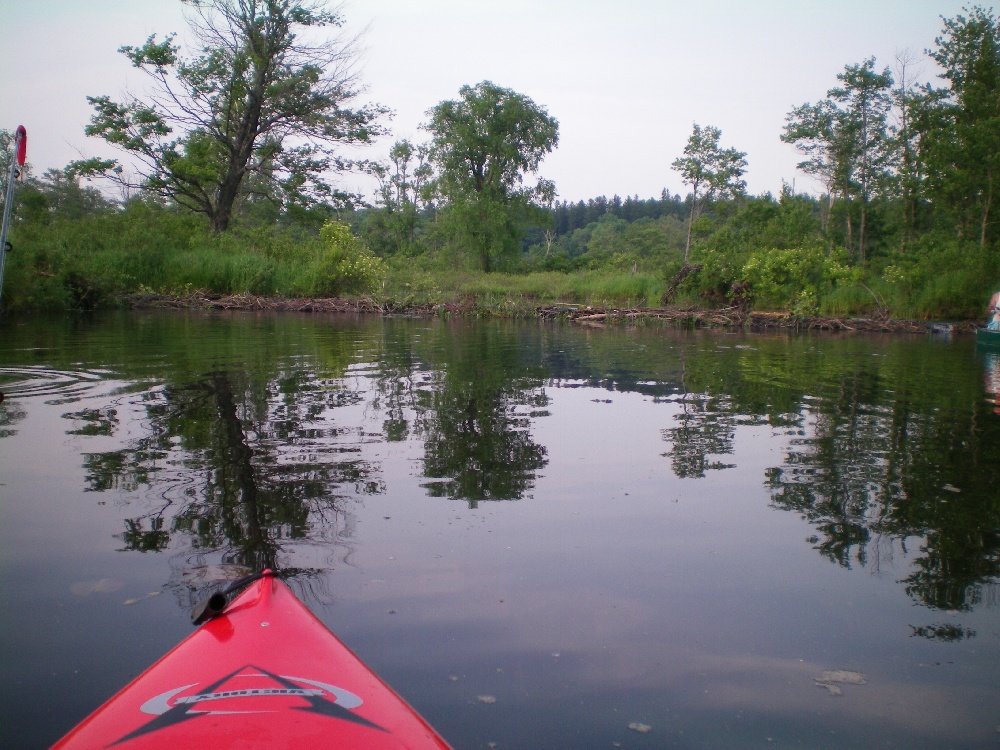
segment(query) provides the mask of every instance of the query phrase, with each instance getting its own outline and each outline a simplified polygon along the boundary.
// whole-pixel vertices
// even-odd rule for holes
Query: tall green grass
[[[399,301],[426,302],[447,302],[464,300],[492,305],[498,298],[506,298],[519,303],[541,305],[564,302],[601,306],[631,307],[656,305],[663,290],[663,281],[650,273],[610,273],[606,271],[583,271],[567,273],[546,271],[523,274],[496,273],[488,274],[468,270],[430,271],[395,263],[390,272],[385,294]]]
[[[121,211],[70,221],[16,225],[10,236],[15,249],[8,254],[3,299],[5,310],[60,310],[111,307],[135,293],[189,294],[196,292],[292,297],[355,293],[362,288],[379,302],[397,306],[461,302],[483,311],[506,315],[529,314],[537,307],[557,303],[625,308],[658,306],[669,272],[647,266],[633,271],[615,264],[584,270],[484,274],[443,250],[414,256],[394,256],[382,262],[354,245],[349,234],[341,239],[348,244],[335,248],[315,230],[268,226],[237,227],[223,236],[213,236],[201,217],[138,202]],[[833,276],[810,287],[809,312],[838,317],[888,314],[897,317],[952,319],[977,316],[1000,278],[1000,258],[997,252],[945,238],[913,249],[907,256],[883,260],[880,267]],[[791,250],[782,257],[764,255],[755,278],[745,277],[742,264],[722,254],[705,254],[706,269],[679,290],[677,304],[725,303],[728,285],[748,279],[758,290],[756,305],[788,305],[801,298],[807,277],[786,272],[800,259]]]
[[[324,286],[324,261],[329,253],[320,238],[288,230],[256,229],[214,237],[200,217],[140,205],[119,213],[95,216],[75,221],[16,227],[10,236],[15,249],[8,254],[4,288],[4,308],[9,310],[84,309],[113,306],[132,293],[186,294],[195,290],[223,294],[249,294],[293,297],[311,295]]]

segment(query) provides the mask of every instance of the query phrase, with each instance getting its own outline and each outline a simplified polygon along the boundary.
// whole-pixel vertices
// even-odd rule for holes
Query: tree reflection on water
[[[338,427],[323,423],[326,410],[351,403],[360,397],[300,372],[277,379],[258,379],[244,371],[215,370],[187,383],[169,385],[146,396],[147,433],[121,450],[84,455],[88,486],[91,491],[151,489],[145,495],[146,512],[126,519],[122,538],[125,550],[145,552],[168,550],[178,533],[185,536],[190,552],[249,570],[287,568],[279,557],[285,542],[349,546],[350,517],[341,506],[349,485],[351,496],[381,493],[384,489],[376,467],[357,456],[356,435],[345,442]]]
[[[842,567],[874,567],[895,548],[913,555],[911,571],[901,582],[907,594],[929,608],[966,611],[980,603],[1000,578],[1000,509],[995,488],[1000,462],[1000,425],[976,387],[978,378],[955,377],[971,363],[942,356],[932,349],[898,341],[881,349],[863,340],[842,341],[820,352],[805,341],[762,341],[743,349],[710,358],[715,371],[699,367],[697,352],[688,351],[686,382],[696,393],[685,397],[685,408],[674,417],[680,426],[664,431],[677,477],[702,477],[706,469],[726,466],[707,456],[732,454],[732,424],[765,423],[784,429],[788,435],[785,462],[766,471],[764,479],[776,508],[798,512],[816,531],[808,540],[821,555]],[[925,627],[915,633],[944,640],[941,628]],[[991,360],[986,357],[987,384]]]
[[[895,553],[907,561],[900,585],[916,603],[941,611],[968,610],[995,597],[1000,571],[1000,502],[995,488],[1000,452],[1000,418],[994,413],[998,358],[955,356],[968,350],[897,338],[774,336],[714,336],[676,331],[592,331],[502,323],[381,321],[302,325],[295,317],[274,317],[240,321],[141,321],[125,328],[120,352],[101,350],[101,363],[129,382],[153,382],[125,399],[68,412],[73,434],[89,440],[125,440],[114,449],[84,454],[88,490],[127,495],[128,517],[120,536],[127,551],[167,551],[255,569],[289,564],[291,546],[312,545],[327,557],[351,555],[352,500],[387,492],[376,444],[407,443],[416,451],[421,490],[428,496],[477,503],[528,498],[551,450],[534,436],[531,425],[549,412],[546,384],[565,383],[646,395],[653,440],[665,440],[670,468],[677,479],[700,481],[739,462],[740,431],[769,427],[784,454],[758,477],[774,508],[797,513],[813,527],[807,543],[837,567],[879,570]],[[915,626],[914,636],[946,641],[974,635],[938,624]],[[25,417],[10,398],[0,409],[0,439]],[[156,370],[132,361],[131,349],[153,351],[170,366]],[[70,331],[65,342],[67,372],[76,361]]]
[[[415,343],[404,336],[389,336],[386,353],[352,381],[349,358],[321,373],[304,366],[277,371],[273,365],[209,370],[200,375],[169,379],[164,385],[143,394],[143,434],[117,450],[84,454],[87,488],[97,493],[112,490],[142,497],[143,513],[128,516],[121,536],[124,550],[146,552],[180,549],[180,555],[255,570],[288,566],[281,554],[289,544],[308,545],[349,555],[352,521],[348,500],[386,492],[379,465],[367,457],[366,444],[382,441],[421,440],[424,450],[423,472],[429,496],[467,500],[471,508],[483,500],[517,500],[531,488],[536,470],[545,465],[545,449],[530,438],[529,422],[547,402],[539,377],[527,374],[508,338],[485,329],[482,335],[465,338],[456,350],[434,345],[446,360],[429,370],[409,348]],[[77,426],[70,434],[112,437],[121,427],[115,408],[67,413]],[[386,414],[381,435],[368,430],[368,414],[339,418],[351,406]],[[180,565],[178,577],[189,583],[194,580]]]
[[[521,351],[491,329],[480,328],[458,345],[445,346],[447,365],[435,371],[427,404],[428,417],[424,422],[424,474],[430,480],[424,485],[431,496],[464,499],[474,508],[482,500],[517,500],[532,488],[536,472],[546,465],[546,448],[534,442],[529,431],[531,417],[543,415],[549,401],[542,387],[541,371],[533,376],[520,360]]]

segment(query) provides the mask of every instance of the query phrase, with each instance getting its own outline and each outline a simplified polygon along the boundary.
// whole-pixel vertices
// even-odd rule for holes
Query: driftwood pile
[[[908,333],[947,332],[972,332],[974,323],[939,324],[922,321],[893,320],[885,317],[851,318],[803,317],[784,312],[749,312],[739,307],[715,309],[670,307],[652,308],[604,308],[567,304],[557,304],[534,308],[536,318],[565,320],[583,325],[598,327],[610,324],[636,324],[644,322],[658,322],[668,325],[693,328],[736,328],[746,330],[843,331]],[[463,315],[481,313],[473,300],[440,304],[398,304],[367,299],[305,298],[274,298],[251,295],[224,295],[196,293],[186,297],[163,295],[135,295],[128,300],[133,308],[156,308],[253,311],[310,312],[421,316],[428,315]]]
[[[462,303],[438,304],[395,304],[391,302],[379,302],[367,298],[351,299],[329,298],[287,298],[267,297],[248,294],[230,295],[195,293],[189,296],[180,296],[153,294],[134,295],[127,299],[132,309],[154,309],[159,308],[182,309],[287,312],[352,313],[361,314],[407,314],[416,316],[446,313],[461,314],[469,312],[472,308],[472,304]]]
[[[546,318],[565,318],[581,324],[600,325],[611,323],[630,323],[642,321],[661,321],[675,326],[706,328],[719,327],[749,330],[768,330],[781,329],[803,331],[811,330],[872,332],[925,333],[929,331],[950,332],[968,332],[974,330],[973,323],[932,323],[924,321],[897,320],[884,317],[856,318],[803,317],[784,312],[748,312],[739,307],[715,309],[666,307],[662,308],[598,308],[558,305],[538,309],[539,316]]]

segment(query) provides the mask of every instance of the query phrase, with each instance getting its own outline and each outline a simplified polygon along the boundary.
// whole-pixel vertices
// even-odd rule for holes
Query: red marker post
[[[2,310],[2,297],[4,270],[6,255],[9,249],[7,237],[13,197],[14,180],[20,175],[19,167],[23,167],[26,159],[27,139],[26,129],[22,126],[18,126],[15,132],[14,144],[14,157],[11,162],[11,166],[6,188],[2,222],[2,228],[0,228],[0,310]]]

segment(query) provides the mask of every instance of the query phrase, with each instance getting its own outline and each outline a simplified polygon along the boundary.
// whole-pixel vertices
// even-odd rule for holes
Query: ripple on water
[[[46,403],[55,405],[75,402],[89,394],[112,373],[106,370],[61,370],[43,367],[0,367],[0,388],[8,399],[45,399]]]

